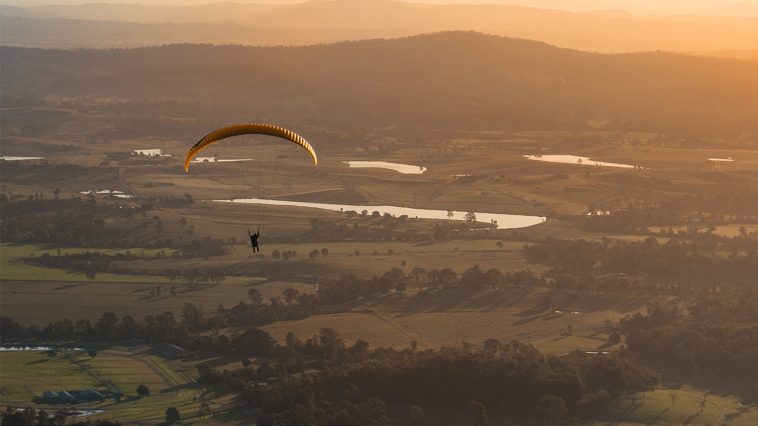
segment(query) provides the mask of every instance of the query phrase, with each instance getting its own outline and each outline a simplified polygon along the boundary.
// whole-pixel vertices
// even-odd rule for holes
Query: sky
[[[463,4],[475,4],[488,3],[509,4],[574,11],[605,10],[621,10],[637,14],[686,14],[705,15],[758,16],[758,0],[410,0],[408,1],[438,4],[454,3]],[[217,2],[218,0],[75,0],[7,0],[2,3],[23,6],[33,6],[49,4],[117,3],[160,4],[166,5],[205,4]],[[304,0],[237,0],[236,3],[257,3],[286,4],[299,3]],[[359,0],[342,0],[346,1],[361,1]]]

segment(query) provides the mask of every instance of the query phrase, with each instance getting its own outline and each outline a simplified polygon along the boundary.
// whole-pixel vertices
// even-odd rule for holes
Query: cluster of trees
[[[545,356],[529,345],[488,340],[482,349],[469,346],[427,351],[383,349],[370,350],[368,343],[359,340],[349,348],[334,330],[325,329],[304,343],[289,334],[285,347],[276,347],[265,362],[256,370],[247,366],[237,370],[220,372],[205,366],[200,367],[201,381],[210,386],[220,386],[240,393],[247,405],[260,410],[258,424],[296,425],[301,424],[388,424],[385,403],[410,407],[409,416],[423,419],[424,408],[459,407],[475,418],[487,419],[488,407],[508,416],[547,417],[557,423],[574,416],[588,415],[605,406],[616,396],[653,389],[658,379],[656,374],[637,363],[629,352],[623,351],[608,355],[588,355],[578,351],[566,357]],[[272,376],[278,378],[265,387],[256,384]]]
[[[149,271],[143,269],[124,267],[122,262],[152,259],[142,254],[137,254],[127,250],[123,253],[109,254],[96,251],[92,252],[88,251],[77,253],[62,253],[55,255],[46,252],[39,256],[32,256],[23,258],[23,262],[41,266],[66,269],[84,273],[90,278],[94,279],[97,273],[129,273],[145,275],[151,275]],[[221,267],[204,267],[205,268],[155,270],[151,273],[167,276],[172,280],[182,278],[190,282],[219,282],[225,280],[225,269]],[[202,256],[223,254],[223,248],[219,242],[208,239],[208,245],[203,245],[200,240],[195,240],[187,245],[187,251],[173,251],[171,257],[191,256],[198,253],[194,251],[196,247],[203,247]],[[159,259],[167,255],[161,250],[152,257]]]
[[[41,197],[13,200],[4,194],[0,194],[0,232],[3,236],[3,241],[12,242],[53,243],[67,246],[92,247],[130,247],[163,248],[170,247],[180,251],[183,256],[198,257],[208,257],[223,254],[225,241],[207,237],[186,239],[182,236],[176,239],[160,237],[163,227],[160,217],[147,218],[147,212],[159,205],[167,204],[171,206],[193,203],[192,198],[159,197],[137,204],[133,202],[125,203],[100,202],[94,199],[71,198],[67,199],[46,199]],[[129,224],[138,214],[147,220],[142,221],[144,231],[135,232],[133,224]],[[188,234],[192,233],[191,226],[186,229]]]
[[[27,339],[44,339],[50,341],[80,341],[86,343],[106,343],[136,339],[152,342],[169,342],[190,348],[221,353],[237,353],[249,355],[256,355],[268,353],[275,347],[275,342],[268,334],[255,328],[251,328],[241,333],[234,333],[228,336],[218,334],[216,325],[225,323],[222,317],[214,317],[206,318],[199,307],[186,303],[180,320],[170,312],[157,315],[147,315],[141,323],[130,316],[118,317],[111,312],[104,313],[100,319],[93,323],[85,319],[74,321],[64,319],[52,322],[42,329],[36,325],[24,326],[8,317],[0,316],[0,336],[4,342],[21,341]],[[213,326],[213,330],[208,336],[199,333],[209,330]]]
[[[754,308],[758,302],[758,289],[746,286],[739,288],[715,288],[697,295],[690,303],[673,302],[651,304],[646,315],[638,314],[628,317],[621,321],[622,331],[625,335],[628,349],[636,354],[640,360],[675,377],[694,382],[704,382],[737,392],[752,393],[758,388],[758,328],[758,311]]]
[[[407,223],[408,219],[407,214],[395,217],[388,213],[382,214],[378,211],[364,210],[360,212],[350,211],[344,212],[347,219],[339,220],[312,219],[309,232],[304,238],[319,241],[427,241],[432,239],[445,240],[469,231],[476,229],[480,238],[484,229],[494,230],[496,224],[476,222],[476,216],[474,212],[469,212],[464,216],[465,221],[447,221],[435,224],[431,230],[418,229],[401,226]],[[453,212],[448,212],[448,217],[452,218]]]
[[[110,312],[106,312],[94,323],[87,319],[81,319],[74,321],[66,318],[52,322],[43,327],[35,325],[25,326],[6,316],[0,317],[0,335],[5,342],[20,341],[26,339],[44,339],[52,341],[69,340],[78,340],[84,342],[108,342],[138,338],[153,341],[169,341],[181,344],[190,340],[189,330],[184,322],[177,321],[172,312],[167,312],[157,315],[147,315],[142,323],[128,315],[119,319],[116,315]]]
[[[301,319],[319,312],[319,299],[317,295],[301,293],[291,288],[284,291],[284,299],[277,297],[266,303],[255,288],[249,291],[250,304],[242,302],[228,309],[220,305],[214,315],[206,315],[201,306],[185,303],[179,319],[171,312],[147,316],[140,322],[128,314],[121,318],[110,312],[106,312],[94,323],[86,319],[73,321],[66,318],[52,322],[43,327],[35,325],[23,326],[9,317],[0,316],[0,336],[3,341],[19,341],[31,338],[51,340],[76,340],[101,343],[138,339],[153,342],[169,342],[188,347],[224,353],[234,352],[247,353],[254,347],[270,348],[274,343],[268,335],[261,337],[256,329],[240,334],[220,335],[217,330],[232,326],[245,327],[266,325],[276,321]],[[210,334],[198,334],[209,330]]]
[[[356,240],[367,241],[400,241],[424,239],[429,239],[429,234],[401,227],[409,218],[405,215],[396,218],[388,213],[382,215],[377,211],[370,213],[365,210],[359,213],[352,211],[345,212],[346,219],[337,220],[311,219],[309,232],[304,238],[315,241],[352,241]]]
[[[97,203],[93,200],[82,200],[78,198],[57,200],[51,199],[36,199],[11,201],[4,197],[0,197],[0,232],[6,242],[46,242],[77,246],[94,244],[110,236],[106,226],[106,218],[130,218],[144,210],[140,207],[130,206],[125,208],[115,205],[103,203]]]
[[[758,275],[758,256],[754,256],[758,248],[758,240],[740,237],[730,239],[716,238],[700,241],[684,241],[673,239],[661,244],[656,238],[651,237],[643,241],[589,241],[581,239],[574,240],[547,238],[540,243],[526,246],[522,251],[531,262],[552,263],[557,267],[552,274],[556,276],[574,273],[586,274],[599,272],[620,273],[646,276],[650,278],[670,282],[679,282],[686,281],[703,283],[720,282],[741,282]],[[724,251],[730,255],[724,256]]]
[[[121,272],[116,261],[123,260],[135,260],[141,258],[131,253],[119,253],[113,256],[99,252],[88,252],[72,254],[67,253],[59,255],[51,255],[47,252],[40,256],[28,257],[24,259],[24,262],[41,266],[59,268],[77,271],[85,273],[89,277],[94,278],[96,273],[105,272],[117,273]]]
[[[251,288],[248,292],[249,303],[241,302],[227,309],[219,305],[217,318],[222,318],[225,324],[233,326],[262,326],[280,320],[296,320],[305,318],[320,311],[320,300],[319,295],[302,293],[292,288],[286,289],[283,294],[284,298],[278,297],[270,298],[267,304],[257,289]]]
[[[79,178],[86,177],[91,174],[94,168],[70,163],[51,163],[46,160],[38,160],[34,161],[2,161],[3,177],[4,181],[17,182],[27,185],[34,183],[47,184],[51,182],[59,182],[68,179],[72,180]],[[8,199],[13,200],[22,199],[28,199],[30,195],[7,194],[0,194],[0,200]],[[57,149],[63,145],[44,144],[44,147],[39,147],[49,152],[54,149]],[[60,192],[58,189],[53,195],[55,199],[59,198]],[[35,198],[45,198],[45,194],[39,194]],[[25,141],[24,145],[31,143],[30,141]]]
[[[168,208],[185,207],[194,203],[194,200],[191,194],[186,193],[181,197],[177,197],[172,195],[164,196],[152,196],[146,199],[142,200],[143,204],[148,208],[151,209],[155,207],[166,207]]]
[[[530,286],[543,285],[547,282],[530,270],[513,271],[505,273],[496,268],[491,268],[485,271],[476,265],[459,274],[451,268],[435,269],[427,270],[421,267],[414,267],[407,273],[401,268],[392,268],[380,276],[369,279],[363,279],[351,274],[334,279],[321,280],[318,291],[319,301],[325,305],[334,305],[346,303],[361,299],[368,300],[386,294],[392,290],[403,291],[410,285],[423,285],[447,288],[463,288],[473,291],[479,291],[487,288],[498,289],[511,285]]]
[[[286,260],[297,257],[298,253],[294,250],[284,250],[286,251],[273,250],[271,254],[272,258],[277,259],[281,259]],[[310,257],[315,257],[311,255]]]
[[[706,188],[690,193],[658,200],[621,201],[602,206],[590,206],[590,211],[601,210],[609,210],[613,214],[587,217],[584,224],[587,229],[599,232],[616,233],[630,233],[647,234],[650,227],[668,227],[673,225],[686,224],[703,228],[712,228],[717,224],[750,223],[758,223],[758,192],[755,188],[745,185],[741,182],[733,182],[728,186],[720,186],[714,190]],[[671,182],[662,178],[644,177],[632,174],[624,174],[606,178],[623,179],[627,181],[617,182],[626,186],[648,187],[659,189],[673,186]]]
[[[138,338],[149,341],[166,341],[190,347],[199,347],[220,352],[236,351],[238,347],[228,336],[219,335],[214,330],[229,327],[261,326],[283,320],[298,320],[323,312],[323,306],[329,306],[330,312],[342,305],[359,300],[369,300],[395,290],[404,290],[407,285],[423,279],[432,284],[471,289],[476,291],[490,287],[496,288],[505,285],[536,285],[545,282],[530,271],[516,271],[505,274],[494,268],[484,272],[477,265],[467,270],[460,276],[448,267],[440,271],[416,268],[408,275],[399,268],[392,268],[379,277],[364,279],[351,275],[321,281],[316,294],[302,293],[293,288],[286,289],[281,297],[274,297],[265,302],[258,289],[252,288],[248,291],[248,303],[242,302],[228,308],[219,305],[214,315],[206,315],[201,307],[188,303],[183,306],[180,320],[170,312],[146,316],[141,323],[129,315],[119,318],[109,311],[94,323],[86,319],[77,320],[63,319],[52,322],[43,327],[35,325],[23,326],[8,317],[0,317],[0,332],[4,340],[18,340],[28,338],[39,338],[59,340],[77,339],[88,342],[108,342]],[[81,259],[76,255],[64,256],[47,256],[53,258]],[[213,331],[208,335],[192,335],[202,331]],[[90,262],[87,267],[96,267],[97,262]]]

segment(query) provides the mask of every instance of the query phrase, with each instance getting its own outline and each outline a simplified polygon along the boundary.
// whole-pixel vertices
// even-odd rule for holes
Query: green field
[[[617,425],[621,424],[636,425],[648,424],[663,425],[710,425],[715,424],[746,425],[753,425],[758,424],[758,407],[742,405],[736,397],[706,393],[706,391],[686,387],[678,389],[658,389],[653,392],[640,393],[626,398],[622,398],[614,402],[609,416],[611,421],[594,422],[598,425]]]
[[[32,245],[19,245],[1,244],[0,249],[0,280],[61,281],[87,281],[85,274],[78,272],[27,264],[20,261],[18,258],[36,256],[41,256],[45,253],[56,255],[58,249]],[[168,277],[159,276],[99,273],[93,281],[100,282],[132,282],[155,283],[170,283]],[[69,254],[98,251],[110,254],[123,253],[128,250],[98,249],[94,248],[88,249],[61,248],[61,254]],[[131,253],[139,253],[141,249],[133,249]],[[148,255],[149,251],[143,251]],[[157,253],[161,250],[153,250]]]
[[[98,320],[104,312],[112,312],[119,316],[130,315],[139,321],[149,314],[154,315],[169,311],[178,316],[185,303],[192,303],[209,312],[215,311],[218,305],[222,304],[228,307],[247,299],[247,292],[253,286],[260,283],[259,279],[250,278],[246,283],[178,283],[174,285],[176,295],[170,295],[170,285],[162,284],[163,290],[160,295],[155,294],[156,284],[136,283],[62,282],[32,281],[3,281],[2,286],[2,296],[0,300],[0,307],[3,313],[22,323],[29,324],[41,324],[65,318]],[[266,297],[279,296],[284,289],[290,286],[307,290],[304,286],[293,283],[289,285],[271,283],[263,286],[261,293]],[[71,304],[70,300],[76,300],[77,304]]]
[[[93,359],[83,352],[60,352],[55,358],[49,358],[44,352],[36,351],[14,352],[0,352],[0,380],[2,392],[1,406],[44,408],[73,408],[83,410],[104,410],[91,418],[116,419],[123,421],[144,421],[155,423],[163,419],[166,408],[176,405],[183,418],[198,421],[194,417],[201,400],[209,403],[215,411],[232,402],[232,395],[205,394],[183,368],[176,364],[147,353],[145,348],[115,348],[101,351]],[[119,403],[110,399],[103,402],[68,406],[36,404],[31,401],[46,390],[76,390],[90,388],[106,391],[108,387],[104,381],[115,386],[124,392],[124,397]],[[136,387],[145,384],[152,391],[149,396],[141,397],[136,394]]]
[[[164,253],[173,251],[166,249],[142,249],[138,248],[130,249],[72,248],[51,248],[46,246],[1,244],[0,249],[0,281],[69,281],[73,282],[88,281],[87,277],[82,272],[33,265],[22,262],[21,258],[28,257],[41,256],[45,254],[54,255],[76,254],[88,252],[100,252],[110,255],[123,254],[129,252],[150,257],[162,252]],[[129,274],[97,273],[92,282],[113,283],[145,283],[166,284],[175,282],[168,277],[160,275],[143,275]],[[249,277],[227,276],[224,281],[231,283],[243,283],[249,281]]]
[[[453,306],[444,311],[414,312],[399,312],[388,306],[372,306],[370,310],[339,314],[317,315],[298,321],[278,322],[261,327],[281,342],[290,331],[303,340],[317,334],[321,328],[334,328],[348,344],[362,338],[374,347],[385,347],[406,348],[414,341],[422,348],[437,348],[443,346],[458,346],[463,342],[480,345],[486,340],[492,338],[507,342],[513,340],[532,342],[539,348],[551,354],[564,354],[576,349],[590,351],[603,350],[608,336],[603,332],[605,320],[617,321],[625,313],[599,305],[596,310],[575,315],[546,315],[542,313],[524,315],[532,306],[529,297],[520,304],[506,308],[482,309],[457,309]],[[575,335],[564,336],[569,325]]]
[[[67,352],[61,352],[55,357],[50,357],[43,351],[22,351],[18,352],[0,352],[0,389],[2,389],[2,401],[4,405],[15,405],[28,404],[34,398],[40,396],[45,390],[78,389],[83,389],[92,387],[102,389],[97,381],[69,360]]]

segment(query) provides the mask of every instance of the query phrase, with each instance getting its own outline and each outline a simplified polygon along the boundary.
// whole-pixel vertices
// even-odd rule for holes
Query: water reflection
[[[584,157],[571,155],[524,155],[524,158],[530,160],[547,162],[569,164],[574,164],[592,166],[610,167],[632,169],[639,168],[637,166],[619,163],[602,162],[593,160],[588,157]]]
[[[403,174],[423,174],[427,169],[426,167],[397,163],[393,163],[381,161],[344,161],[343,163],[347,164],[352,168],[380,168],[393,170]]]
[[[408,207],[359,205],[350,205],[304,202],[251,198],[249,199],[213,200],[217,202],[229,202],[247,204],[256,204],[315,208],[336,211],[353,211],[359,213],[365,210],[370,214],[376,211],[381,215],[388,213],[396,217],[405,215],[410,218],[465,221],[467,212],[410,208]],[[546,221],[546,217],[519,215],[515,215],[479,212],[475,212],[477,222],[496,224],[497,229],[509,229],[529,227]]]

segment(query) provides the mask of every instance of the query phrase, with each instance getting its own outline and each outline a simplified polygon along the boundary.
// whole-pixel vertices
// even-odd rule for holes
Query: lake
[[[251,198],[249,199],[219,200],[212,200],[218,202],[231,202],[235,203],[302,207],[344,212],[351,211],[359,212],[366,210],[371,214],[374,210],[382,214],[388,213],[396,217],[406,215],[411,218],[465,221],[466,212],[454,211],[452,217],[448,218],[448,211],[391,206],[348,205],[292,201]],[[475,212],[477,222],[497,224],[497,229],[509,229],[522,228],[536,225],[546,221],[545,217],[491,213]]]
[[[524,155],[524,158],[530,160],[548,162],[554,163],[573,164],[589,166],[612,167],[618,168],[635,169],[637,166],[626,164],[605,162],[592,160],[588,157],[584,157],[571,155]]]
[[[245,162],[254,161],[254,159],[219,159],[215,157],[197,157],[191,161],[194,163],[220,163],[241,162]]]
[[[82,348],[72,347],[61,347],[39,346],[0,346],[0,352],[11,352],[34,351],[46,351],[50,350],[63,351],[82,351]]]
[[[43,157],[30,157],[10,156],[0,156],[0,160],[9,161],[21,161],[38,160],[42,160],[45,158]]]
[[[115,190],[91,190],[89,191],[81,191],[80,194],[87,195],[102,195],[109,196],[122,199],[127,199],[132,198],[132,195],[126,194],[124,192]]]
[[[381,161],[343,161],[344,164],[348,164],[350,168],[379,168],[393,170],[403,174],[423,174],[427,169],[426,167],[397,163],[393,163]]]
[[[161,149],[137,149],[132,151],[132,155],[139,155],[151,157],[171,157],[171,155],[169,154],[163,154]]]

